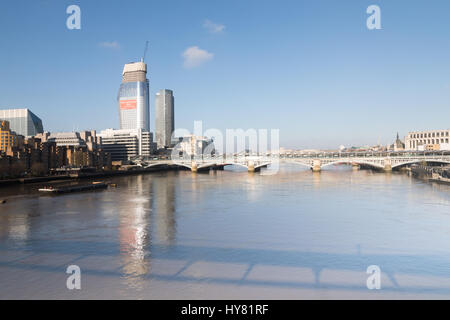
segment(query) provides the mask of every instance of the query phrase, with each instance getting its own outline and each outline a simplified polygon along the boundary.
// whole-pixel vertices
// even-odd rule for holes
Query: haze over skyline
[[[280,146],[288,148],[336,148],[341,144],[348,146],[393,142],[398,131],[402,137],[410,131],[432,129],[448,129],[450,88],[450,50],[448,14],[450,2],[442,0],[433,1],[433,7],[425,1],[279,1],[128,1],[126,7],[122,1],[26,1],[3,2],[0,6],[0,32],[3,40],[0,52],[1,87],[0,108],[29,108],[42,119],[46,131],[99,130],[119,126],[117,98],[123,64],[141,59],[146,39],[150,42],[146,60],[150,82],[151,132],[155,130],[155,93],[161,89],[172,89],[175,97],[175,128],[193,129],[194,120],[203,120],[203,128],[280,129]],[[382,30],[367,30],[367,7],[373,4],[381,6]],[[66,28],[67,8],[71,3],[81,7],[81,30],[70,30]]]

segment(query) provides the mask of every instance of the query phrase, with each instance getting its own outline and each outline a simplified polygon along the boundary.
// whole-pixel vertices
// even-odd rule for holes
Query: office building
[[[141,129],[145,131],[150,131],[149,106],[149,82],[146,76],[147,74],[147,65],[143,61],[125,64],[122,75],[122,81],[117,98],[119,111],[120,129],[133,130]]]
[[[410,132],[405,138],[405,150],[409,151],[413,151],[450,150],[450,145],[449,141],[450,135],[450,130],[435,130],[431,131],[418,131]]]
[[[126,161],[138,157],[147,157],[154,153],[156,147],[153,141],[153,134],[142,129],[125,129],[121,130],[107,129],[100,132],[98,135],[101,139],[101,147],[104,151],[110,153],[112,161]]]
[[[12,131],[19,135],[28,136],[33,136],[39,133],[43,133],[43,127],[41,119],[38,117],[28,109],[10,109],[0,110],[0,120],[4,120],[9,121],[10,127]]]
[[[156,93],[155,104],[155,136],[158,149],[171,147],[172,145],[171,137],[174,130],[174,98],[172,90],[164,89]]]

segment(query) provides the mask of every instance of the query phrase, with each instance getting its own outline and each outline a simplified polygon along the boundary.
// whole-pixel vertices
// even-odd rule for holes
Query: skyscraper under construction
[[[122,76],[122,82],[119,90],[118,97],[119,116],[120,124],[120,129],[140,129],[150,132],[149,105],[149,81],[146,76],[147,74],[147,64],[142,61],[138,62],[135,62],[124,65]]]

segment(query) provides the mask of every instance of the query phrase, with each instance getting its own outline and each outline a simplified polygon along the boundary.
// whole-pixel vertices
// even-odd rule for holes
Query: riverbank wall
[[[0,180],[0,188],[18,184],[27,184],[44,182],[55,181],[73,180],[86,179],[99,179],[120,176],[143,174],[155,172],[170,171],[176,171],[184,169],[177,166],[167,165],[162,165],[155,167],[138,169],[126,170],[114,170],[98,172],[80,172],[75,174],[53,175],[37,177],[29,177],[12,179]]]

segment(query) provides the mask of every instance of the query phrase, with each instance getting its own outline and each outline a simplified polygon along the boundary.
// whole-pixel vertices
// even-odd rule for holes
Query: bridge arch
[[[154,167],[156,166],[167,165],[167,163],[157,162],[158,163],[154,163],[148,164],[144,167],[146,168]]]
[[[383,169],[384,167],[383,165],[374,163],[367,161],[363,161],[356,159],[354,160],[339,160],[328,163],[325,164],[321,166],[322,168],[337,164],[346,164],[351,165],[354,163],[359,165],[363,165],[375,168],[376,169]]]
[[[418,159],[414,160],[405,162],[397,163],[392,165],[392,168],[402,167],[403,166],[420,163],[425,162],[430,162],[444,164],[450,164],[450,159],[449,161],[432,159]]]
[[[225,166],[234,165],[248,169],[248,166],[244,164],[240,163],[229,163],[225,164]]]
[[[173,165],[176,165],[180,167],[184,167],[190,169],[192,169],[192,166],[190,164],[186,164],[182,163],[174,162]]]
[[[212,167],[219,165],[220,164],[214,163],[209,163],[205,164],[198,166],[199,171],[200,169],[204,169]],[[224,166],[226,165],[228,164],[224,164]],[[221,163],[220,165],[222,165]]]
[[[280,162],[289,163],[297,164],[307,168],[311,169],[314,167],[310,164],[308,164],[304,162],[292,159],[280,159]]]

